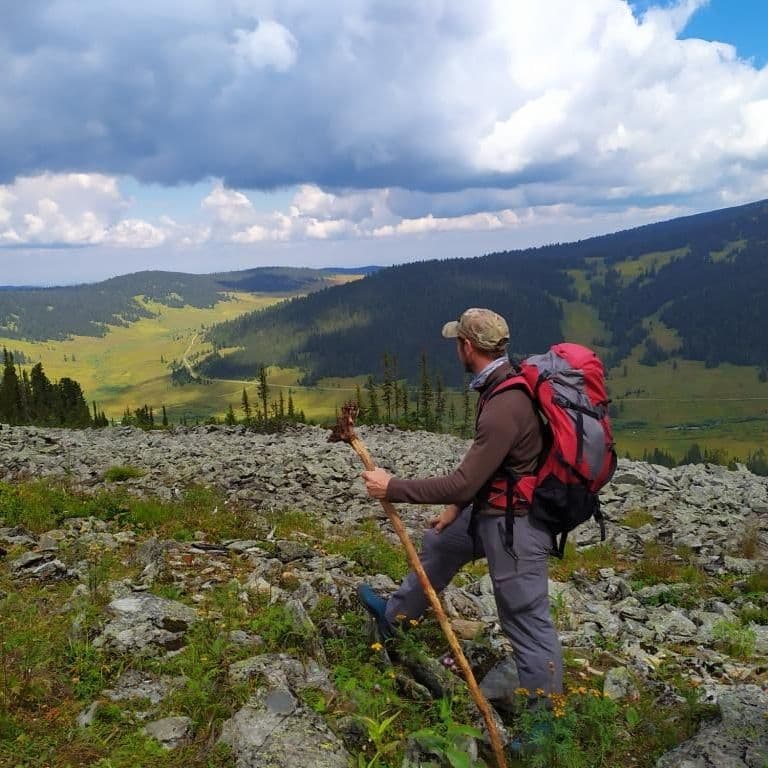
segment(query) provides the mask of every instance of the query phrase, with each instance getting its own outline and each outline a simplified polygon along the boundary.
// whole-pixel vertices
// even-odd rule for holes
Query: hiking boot
[[[387,600],[376,593],[370,585],[364,583],[359,585],[357,592],[358,599],[366,610],[374,618],[380,638],[384,641],[393,637],[395,633],[393,625],[387,620],[386,615]]]

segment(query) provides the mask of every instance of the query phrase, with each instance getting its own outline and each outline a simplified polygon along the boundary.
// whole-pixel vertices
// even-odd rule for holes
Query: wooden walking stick
[[[394,506],[389,501],[381,500],[381,504],[406,551],[409,566],[413,569],[447,639],[453,655],[464,675],[472,698],[483,716],[490,738],[492,748],[499,768],[507,768],[500,736],[488,702],[479,687],[473,673],[439,599],[424,569],[417,552]],[[352,403],[347,403],[342,407],[342,412],[332,433],[329,437],[329,442],[347,442],[361,459],[367,470],[372,470],[376,468],[363,442],[353,429],[358,412],[358,406]]]

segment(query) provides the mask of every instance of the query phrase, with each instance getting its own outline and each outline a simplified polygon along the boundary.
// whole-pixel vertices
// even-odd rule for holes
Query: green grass
[[[754,630],[745,626],[738,621],[730,621],[723,619],[715,623],[712,629],[713,638],[720,648],[733,657],[748,660],[753,656],[756,644],[756,634]]]
[[[127,465],[111,466],[105,471],[103,479],[106,483],[120,482],[141,477],[146,473],[138,467]]]
[[[611,568],[624,569],[626,565],[621,554],[615,548],[608,544],[600,544],[578,550],[572,541],[567,541],[563,559],[559,560],[551,559],[550,564],[550,570],[551,578],[560,581],[567,581],[575,570],[594,577],[600,568]]]
[[[625,284],[630,283],[642,277],[643,273],[648,270],[658,269],[686,255],[689,251],[689,247],[685,247],[668,251],[646,253],[637,258],[618,262],[612,265],[621,274]]]
[[[623,525],[635,529],[637,529],[647,524],[656,522],[654,516],[646,510],[637,508],[628,511],[620,522]]]
[[[254,523],[245,509],[227,507],[224,497],[215,489],[193,485],[183,491],[180,500],[171,502],[149,497],[135,497],[119,486],[91,496],[76,492],[62,483],[42,481],[20,484],[0,483],[0,518],[4,519],[6,525],[25,524],[32,532],[40,533],[60,526],[67,518],[91,516],[140,530],[154,530],[160,537],[190,539],[193,531],[200,531],[221,538],[241,538],[253,530]]]
[[[215,744],[223,722],[239,709],[261,681],[234,684],[226,673],[231,663],[264,651],[286,652],[304,658],[312,652],[311,639],[295,625],[284,606],[252,593],[245,599],[242,585],[234,581],[213,587],[197,607],[199,619],[187,633],[184,650],[167,658],[125,660],[95,648],[90,640],[102,617],[108,581],[138,574],[133,545],[125,545],[106,556],[75,543],[59,551],[66,562],[89,558],[94,568],[87,592],[62,609],[72,593],[72,583],[45,586],[11,581],[6,564],[0,561],[0,588],[9,594],[0,604],[0,765],[61,768],[91,765],[101,768],[231,768],[233,758]],[[406,742],[415,732],[444,749],[456,747],[470,716],[466,688],[455,678],[449,701],[420,701],[399,684],[406,670],[389,664],[366,632],[367,618],[361,609],[348,610],[327,595],[321,597],[311,616],[317,625],[337,692],[332,695],[311,689],[302,697],[334,726],[344,717],[358,718],[374,742],[358,745],[366,766],[380,752],[379,768],[400,767]],[[611,767],[628,764],[651,768],[660,754],[689,737],[709,710],[701,706],[672,670],[659,669],[649,685],[638,684],[641,698],[633,702],[612,702],[601,696],[599,680],[581,664],[566,664],[567,693],[554,704],[558,723],[545,747],[549,765]],[[221,500],[209,489],[193,488],[177,503],[130,499],[119,487],[96,498],[83,498],[61,487],[32,483],[0,486],[1,516],[40,531],[74,513],[80,516],[99,512],[116,527],[151,526],[145,534],[166,537],[182,527],[206,526],[212,539],[228,534],[233,508],[224,516],[211,512]],[[93,726],[81,730],[74,725],[76,716],[119,678],[128,665],[159,675],[184,676],[187,680],[158,707],[157,717],[179,714],[192,718],[196,733],[188,746],[166,753],[142,734],[138,715],[147,702],[101,703]],[[354,559],[366,573],[383,572],[398,580],[406,568],[401,552],[372,520],[323,540],[311,517],[295,509],[276,519],[286,533],[315,531],[320,545]],[[599,566],[628,567],[620,553],[602,545],[578,552],[569,545],[563,567],[591,576]],[[409,631],[403,643],[409,655],[437,657],[446,651],[446,642],[435,620],[428,618]],[[743,654],[750,649],[742,640],[743,624],[763,616],[754,610],[723,632],[721,642],[734,653]],[[258,650],[236,646],[228,638],[236,628],[261,635],[264,645]],[[158,584],[155,590],[180,601],[189,598],[178,585]],[[657,689],[662,685],[681,695],[686,704],[660,702]],[[465,578],[479,578],[484,570],[478,564],[465,570]],[[528,727],[524,717],[509,720],[513,730]],[[688,566],[684,552],[676,552],[680,570]],[[759,589],[768,575],[755,575],[752,587]],[[600,669],[599,651],[589,664]],[[241,537],[244,520],[235,520]],[[648,553],[661,561],[661,551]],[[76,617],[80,631],[71,631]]]
[[[373,521],[364,521],[358,525],[327,541],[326,548],[329,552],[341,554],[358,564],[362,572],[373,574],[381,573],[389,576],[397,582],[403,578],[408,571],[407,561],[402,546],[393,544],[382,532],[379,526]]]

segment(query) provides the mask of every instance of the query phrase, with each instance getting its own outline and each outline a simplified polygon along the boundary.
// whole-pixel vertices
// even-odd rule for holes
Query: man
[[[511,470],[517,476],[534,473],[544,445],[541,422],[529,396],[514,387],[487,400],[479,412],[474,440],[457,469],[449,475],[410,480],[396,478],[380,467],[362,474],[368,493],[374,498],[423,504],[448,504],[425,534],[421,558],[428,577],[437,591],[443,590],[462,566],[476,557],[487,557],[501,626],[513,647],[521,687],[533,693],[562,693],[562,650],[549,612],[548,587],[548,556],[552,548],[552,535],[523,508],[514,509],[512,545],[507,542],[504,511],[489,504],[489,481],[503,470]],[[444,324],[442,337],[456,339],[457,355],[465,370],[474,375],[469,385],[480,393],[480,402],[513,371],[506,354],[510,331],[504,318],[489,309],[468,308],[458,320]],[[416,620],[427,608],[427,600],[414,573],[409,574],[395,593],[386,601],[364,583],[357,592],[366,609],[375,617],[382,636],[391,636],[398,617]]]

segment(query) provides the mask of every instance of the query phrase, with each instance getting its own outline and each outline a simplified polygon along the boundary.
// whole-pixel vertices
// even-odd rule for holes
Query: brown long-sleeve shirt
[[[445,476],[409,480],[393,477],[388,484],[386,498],[393,502],[408,502],[422,504],[456,504],[463,507],[476,499],[478,493],[502,465],[508,466],[517,474],[529,474],[535,471],[538,458],[543,448],[541,425],[530,397],[520,390],[511,389],[487,401],[481,412],[472,444],[455,471]],[[501,382],[512,369],[509,364],[504,364],[492,372],[480,393],[487,392]],[[499,510],[483,505],[482,511],[499,515]]]

